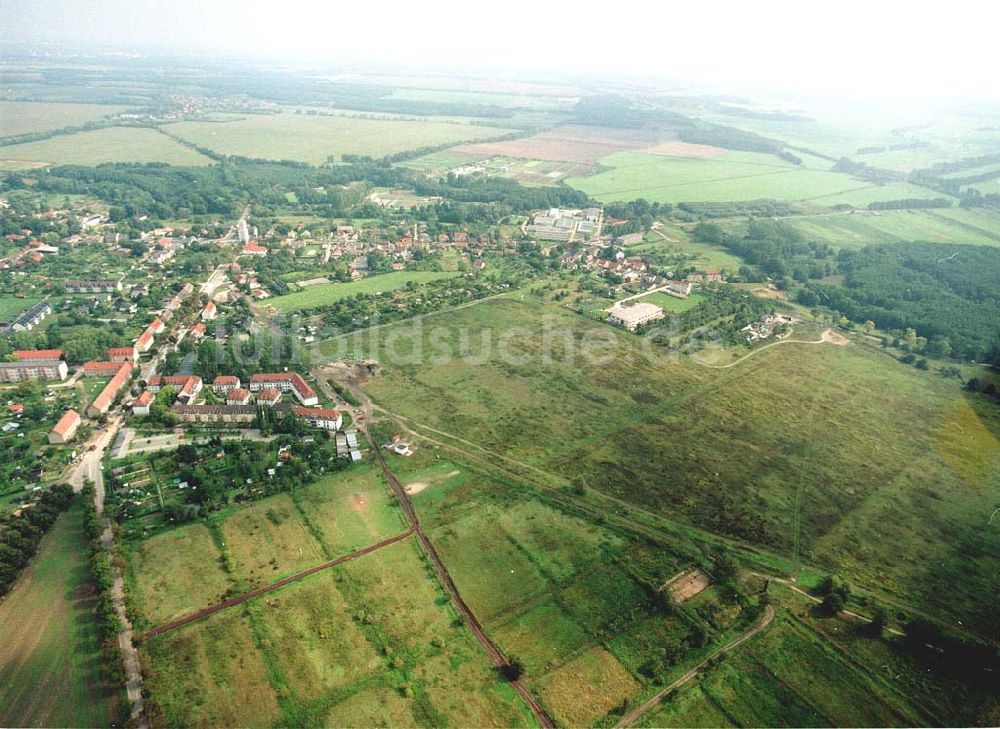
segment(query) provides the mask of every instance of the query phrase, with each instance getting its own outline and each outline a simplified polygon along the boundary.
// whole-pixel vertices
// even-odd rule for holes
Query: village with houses
[[[628,252],[644,242],[644,232],[616,232],[625,221],[609,219],[599,207],[581,209],[546,209],[526,217],[520,226],[485,235],[454,229],[435,233],[418,219],[394,236],[388,230],[344,223],[313,232],[304,224],[259,230],[245,215],[227,228],[184,232],[156,227],[129,240],[105,214],[61,208],[30,213],[58,230],[73,231],[57,240],[51,233],[35,236],[29,228],[4,235],[7,253],[0,260],[0,274],[20,285],[12,300],[29,302],[0,324],[6,336],[30,336],[54,316],[72,314],[108,331],[137,332],[107,345],[104,356],[85,359],[59,349],[12,349],[7,361],[0,361],[0,382],[41,382],[66,392],[84,385],[86,401],[64,411],[45,438],[52,446],[73,444],[81,424],[103,428],[110,422],[139,429],[255,428],[263,418],[290,418],[327,433],[341,446],[346,403],[318,396],[305,371],[253,372],[243,381],[239,373],[219,372],[205,383],[190,364],[202,340],[225,347],[228,336],[272,309],[268,300],[315,291],[386,274],[425,270],[449,260],[469,277],[502,266],[529,251],[552,269],[592,277],[620,297],[602,311],[605,321],[629,331],[639,331],[670,314],[661,297],[684,302],[701,286],[724,284],[725,272],[686,268],[682,276],[648,255]],[[787,335],[789,320],[769,315],[743,328],[748,342]],[[293,335],[308,345],[319,335],[316,320],[301,325]],[[205,259],[207,274],[182,278],[187,258]],[[275,276],[272,258],[303,272],[301,277]],[[70,278],[60,274],[67,257],[83,257]],[[337,447],[338,455],[358,461],[360,449]]]

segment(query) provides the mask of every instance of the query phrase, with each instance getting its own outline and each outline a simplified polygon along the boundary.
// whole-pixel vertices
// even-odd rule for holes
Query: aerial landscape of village
[[[645,74],[540,68],[489,72],[469,64],[280,62],[250,53],[168,52],[169,22],[156,49],[110,44],[130,18],[55,16],[66,0],[5,3],[0,48],[0,727],[615,727],[1000,726],[1000,92],[902,104],[877,91],[862,99],[681,81],[671,68]],[[557,25],[523,20],[525,43],[540,43]],[[89,40],[79,46],[48,37],[73,22]],[[45,12],[53,27],[32,35]]]

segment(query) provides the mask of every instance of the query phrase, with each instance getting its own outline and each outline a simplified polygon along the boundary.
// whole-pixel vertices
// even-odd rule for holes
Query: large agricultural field
[[[80,104],[13,101],[2,100],[0,104],[0,137],[10,137],[27,134],[52,131],[66,127],[78,126],[110,116],[124,110],[121,106],[79,103]]]
[[[424,283],[454,276],[455,272],[413,271],[398,271],[364,278],[354,282],[317,284],[292,293],[271,299],[267,303],[276,310],[283,313],[306,310],[331,304],[342,299],[359,294],[369,294],[379,292],[388,292],[405,287],[409,282]]]
[[[829,207],[841,203],[862,206],[874,201],[906,198],[940,198],[939,193],[903,183],[873,185],[836,172],[794,166],[775,157],[757,153],[728,151],[714,158],[674,157],[637,151],[620,152],[601,158],[599,173],[589,176],[569,178],[569,184],[604,202],[642,198],[667,202],[723,202],[769,198],[781,200],[808,202]]]
[[[86,559],[87,541],[83,526],[83,509],[77,504],[59,518],[43,541],[38,553],[13,589],[0,603],[0,714],[0,724],[7,726],[68,726],[95,727],[108,726],[117,718],[118,692],[109,688],[101,672],[100,636],[93,615],[97,599],[89,577]]]
[[[503,128],[438,121],[387,119],[366,119],[353,116],[317,116],[285,112],[281,113],[228,118],[218,121],[195,121],[172,124],[165,127],[172,134],[221,154],[270,159],[288,159],[321,165],[331,158],[339,160],[343,154],[366,155],[378,157],[419,148],[500,136],[511,131]]]
[[[0,165],[13,164],[20,162],[36,162],[51,165],[96,165],[108,162],[162,162],[177,165],[204,165],[210,163],[210,159],[151,129],[127,127],[111,127],[57,136],[39,141],[0,147]]]

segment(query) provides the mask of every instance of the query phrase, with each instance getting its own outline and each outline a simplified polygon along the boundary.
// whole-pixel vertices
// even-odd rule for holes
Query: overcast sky
[[[0,38],[51,44],[97,44],[141,50],[190,50],[315,62],[410,64],[550,72],[588,72],[688,78],[697,82],[748,83],[833,94],[846,93],[879,98],[922,99],[961,96],[1000,97],[996,43],[1000,2],[956,0],[947,3],[856,1],[826,3],[774,0],[686,3],[625,0],[595,4],[525,0],[480,3],[473,0],[350,0],[0,0]]]

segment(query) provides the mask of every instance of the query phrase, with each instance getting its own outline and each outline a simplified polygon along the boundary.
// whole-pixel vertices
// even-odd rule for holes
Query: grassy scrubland
[[[0,604],[0,724],[7,726],[108,726],[115,719],[119,696],[115,690],[109,689],[101,672],[100,637],[93,615],[97,601],[86,560],[87,546],[82,507],[77,503],[58,519],[44,538],[38,552],[11,591]]]
[[[462,594],[502,650],[524,663],[524,681],[560,725],[579,726],[603,722],[658,684],[676,677],[730,634],[744,630],[754,615],[751,605],[726,604],[713,589],[686,608],[669,611],[658,597],[657,588],[687,565],[690,557],[683,544],[654,543],[573,513],[562,504],[532,494],[517,482],[499,477],[484,469],[445,459],[436,447],[428,444],[408,459],[392,459],[401,481],[425,486],[412,499]],[[700,646],[693,637],[699,626],[705,631],[706,643]],[[665,645],[675,652],[668,659],[663,654]]]
[[[382,156],[412,149],[500,136],[510,131],[502,128],[436,121],[416,121],[392,119],[367,119],[345,116],[316,116],[284,112],[279,114],[234,116],[225,121],[210,122],[198,121],[184,122],[168,125],[166,129],[173,134],[221,154],[268,159],[290,159],[315,164],[324,164],[330,156],[337,158],[344,154]]]
[[[942,615],[954,616],[990,636],[1000,630],[987,596],[997,587],[998,538],[983,528],[1000,482],[1000,417],[937,374],[903,367],[882,352],[855,343],[849,346],[788,344],[767,350],[727,370],[710,370],[685,359],[659,362],[642,356],[637,338],[616,332],[611,361],[598,365],[559,359],[545,365],[504,362],[494,351],[480,363],[421,359],[418,364],[394,365],[384,358],[385,373],[368,385],[368,393],[384,407],[471,443],[459,447],[485,450],[564,477],[584,479],[593,488],[665,516],[841,572],[867,587]],[[476,354],[483,332],[523,327],[535,333],[511,340],[514,354],[540,354],[543,316],[579,340],[588,329],[601,326],[537,301],[497,300],[436,317],[456,351],[461,329]],[[393,337],[397,353],[408,354],[403,323],[379,330],[379,339]],[[981,433],[975,440],[954,437],[958,421],[965,432]],[[419,338],[428,353],[431,333],[426,327]]]
[[[73,103],[56,103],[13,101],[0,101],[0,137],[10,137],[19,135],[52,131],[66,127],[77,126],[123,111],[125,107],[99,104]]]
[[[305,310],[328,305],[345,298],[359,294],[370,294],[378,292],[387,292],[402,288],[409,282],[423,283],[457,275],[453,272],[419,271],[399,271],[364,278],[353,282],[320,284],[292,293],[270,299],[267,304],[284,313]]]
[[[205,165],[211,163],[210,159],[151,129],[123,127],[106,128],[53,137],[40,141],[0,147],[0,160],[44,162],[53,165],[96,165],[107,162],[162,162],[177,165]]]

